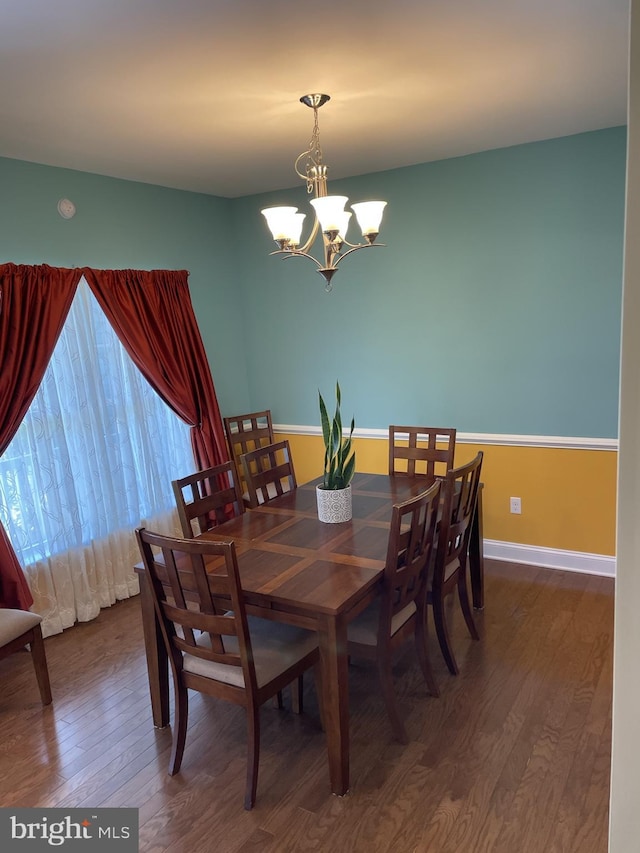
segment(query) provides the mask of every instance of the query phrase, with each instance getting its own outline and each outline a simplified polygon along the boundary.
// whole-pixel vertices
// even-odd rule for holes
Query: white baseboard
[[[484,544],[484,556],[491,559],[533,565],[553,569],[611,577],[615,577],[616,571],[616,560],[614,556],[609,556],[526,545],[485,539]]]

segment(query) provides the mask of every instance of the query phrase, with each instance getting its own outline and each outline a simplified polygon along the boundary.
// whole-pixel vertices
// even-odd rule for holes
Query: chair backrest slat
[[[380,626],[379,630],[383,637],[389,633],[392,617],[420,597],[426,598],[428,575],[434,553],[436,524],[438,515],[441,483],[436,480],[426,491],[404,502],[393,506],[385,570]]]
[[[173,490],[183,535],[188,538],[208,530],[223,522],[233,515],[238,515],[245,511],[237,469],[234,462],[229,461],[194,473],[172,482]],[[194,529],[193,522],[197,522],[197,529]]]
[[[151,582],[156,612],[172,666],[180,669],[182,665],[180,654],[187,653],[202,659],[235,667],[242,666],[246,685],[256,690],[256,679],[243,595],[241,589],[235,547],[233,541],[221,541],[182,539],[162,536],[139,528],[136,533],[145,568]],[[237,650],[228,650],[225,646],[225,637],[237,637]],[[224,605],[221,609],[216,601],[216,596],[224,599]],[[208,635],[209,644],[202,644],[202,634]]]
[[[412,476],[426,476],[432,479],[438,476],[443,476],[453,467],[455,450],[456,428],[389,425],[389,473]]]
[[[297,488],[296,478],[288,440],[283,440],[256,449],[245,454],[241,458],[244,479],[246,483],[249,497],[249,507],[255,507],[265,503],[274,498]]]
[[[270,409],[263,411],[237,415],[223,419],[230,459],[234,461],[241,477],[243,476],[240,459],[242,455],[265,445],[272,444],[275,440]],[[241,491],[246,491],[246,484],[243,480]]]
[[[433,581],[434,588],[443,583],[447,567],[455,560],[459,561],[462,571],[465,571],[470,537],[480,481],[483,452],[479,451],[475,458],[470,463],[451,470],[446,476],[443,485],[442,513],[437,536],[437,549]]]

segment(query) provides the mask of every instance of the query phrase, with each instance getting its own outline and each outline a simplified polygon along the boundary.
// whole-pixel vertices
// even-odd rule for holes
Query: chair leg
[[[252,704],[247,706],[247,771],[244,807],[247,811],[252,809],[256,798],[259,760],[260,742],[260,724],[259,709]]]
[[[418,658],[428,690],[429,694],[437,698],[440,694],[439,688],[434,676],[431,665],[428,648],[428,634],[427,613],[426,609],[419,609],[416,615],[416,627],[414,636],[417,654]]]
[[[378,671],[381,688],[386,708],[395,737],[399,742],[404,744],[408,743],[408,738],[404,724],[400,716],[398,709],[396,696],[392,678],[391,662],[391,658],[389,654],[378,656]]]
[[[444,599],[440,596],[434,596],[432,602],[432,607],[436,632],[442,653],[449,670],[453,675],[457,675],[459,670],[451,646],[445,617],[444,606]]]
[[[474,640],[479,640],[480,638],[475,622],[469,600],[466,578],[466,573],[461,571],[458,580],[458,594],[459,600],[465,621],[470,634]]]
[[[187,689],[183,686],[177,684],[175,679],[174,682],[175,705],[174,714],[174,726],[172,752],[170,759],[169,774],[173,776],[179,771],[183,756],[185,746],[188,717],[188,696]]]
[[[301,675],[296,681],[291,684],[292,706],[293,713],[301,714],[303,705],[302,697],[303,689],[303,681]],[[282,690],[278,692],[272,699],[273,707],[283,711],[284,706]]]
[[[303,676],[301,675],[291,684],[292,704],[293,712],[298,715],[303,713],[303,697],[304,685]]]
[[[322,671],[320,663],[319,662],[314,665],[314,679],[317,698],[320,718],[320,723],[322,731],[325,731],[323,702],[324,702]]]
[[[33,638],[30,643],[30,650],[43,706],[52,703],[52,697],[48,669],[43,638],[40,624],[33,627]]]

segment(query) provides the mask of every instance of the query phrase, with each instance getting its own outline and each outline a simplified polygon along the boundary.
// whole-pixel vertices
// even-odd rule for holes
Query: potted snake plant
[[[316,490],[319,521],[337,523],[349,521],[352,517],[351,481],[355,472],[356,455],[351,443],[355,424],[354,418],[352,418],[348,435],[344,436],[340,409],[341,403],[341,393],[339,382],[336,382],[336,401],[335,412],[331,421],[322,395],[319,391],[319,404],[323,439],[325,449],[323,482],[317,486]]]

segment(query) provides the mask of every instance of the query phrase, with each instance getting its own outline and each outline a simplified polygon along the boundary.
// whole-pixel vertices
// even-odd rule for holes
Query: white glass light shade
[[[292,216],[291,223],[292,231],[290,239],[291,245],[297,247],[300,243],[303,224],[306,214],[300,213],[296,213]]]
[[[339,231],[342,224],[344,224],[344,207],[348,200],[348,197],[340,196],[325,196],[309,200],[311,204],[314,208],[323,233],[334,230]]]
[[[388,202],[385,201],[371,201],[367,202],[363,202],[352,205],[352,209],[355,213],[362,232],[363,236],[379,233],[380,225],[384,208]]]
[[[302,226],[300,222],[299,228],[295,216],[299,210],[295,207],[273,207],[261,210],[276,242],[285,241],[292,241],[293,236],[297,233],[299,239]]]
[[[342,240],[346,240],[346,235],[350,219],[351,219],[352,215],[351,211],[343,211],[338,227],[339,231],[339,235]]]

